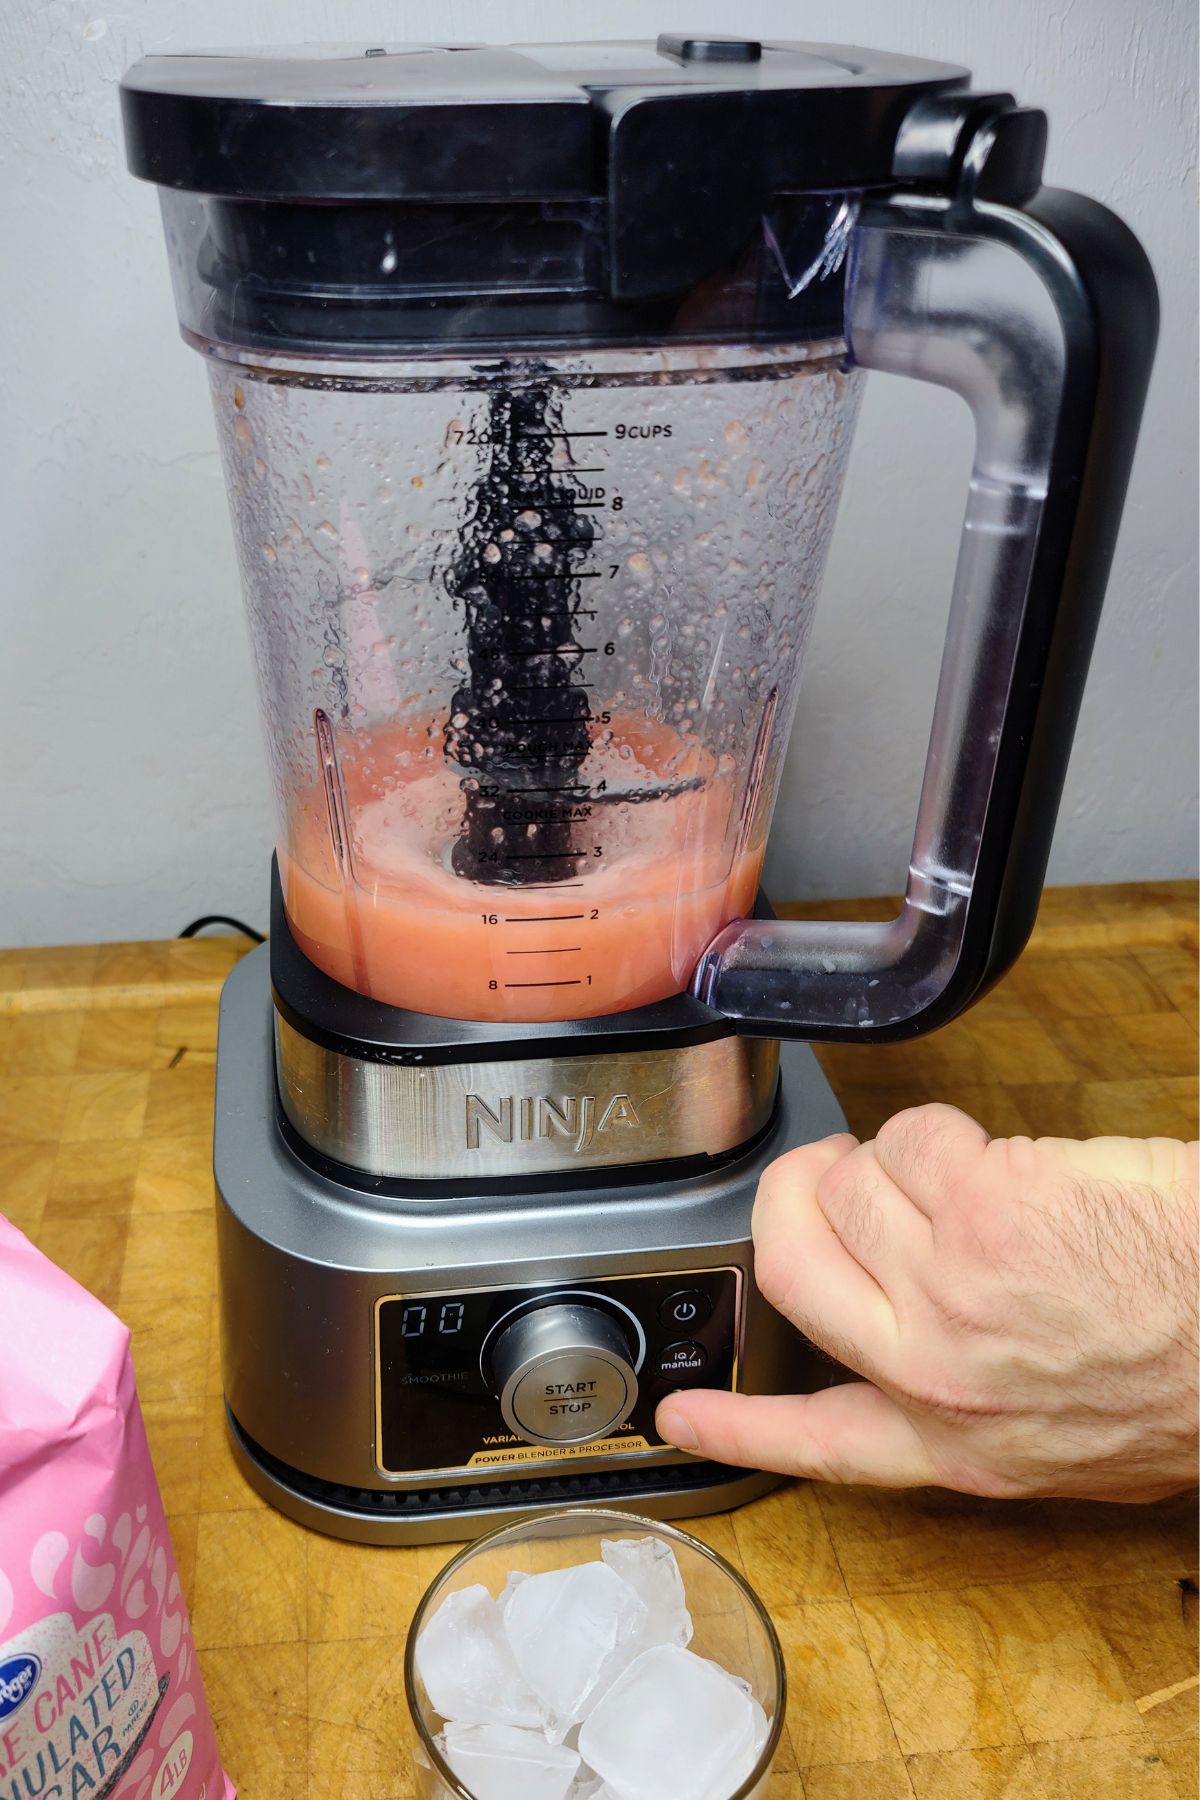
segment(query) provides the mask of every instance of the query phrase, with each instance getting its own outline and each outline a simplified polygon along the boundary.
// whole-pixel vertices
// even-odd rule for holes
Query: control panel
[[[654,1408],[670,1391],[689,1386],[736,1387],[741,1271],[729,1267],[648,1275],[608,1276],[535,1287],[503,1287],[388,1295],[375,1305],[376,1462],[382,1474],[401,1477],[453,1473],[652,1453],[663,1445],[654,1428]]]

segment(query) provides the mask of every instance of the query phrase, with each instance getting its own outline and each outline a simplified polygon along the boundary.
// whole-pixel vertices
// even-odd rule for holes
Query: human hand
[[[756,1278],[763,1295],[819,1347],[866,1379],[807,1395],[774,1397],[695,1391],[670,1396],[658,1407],[657,1428],[666,1441],[715,1460],[835,1481],[897,1486],[938,1485],[980,1495],[1019,1497],[1058,1495],[1124,1501],[1147,1501],[1185,1489],[1197,1479],[1197,1146],[1166,1139],[996,1139],[952,1106],[935,1105],[900,1113],[866,1145],[845,1134],[793,1150],[762,1176],[753,1221]]]

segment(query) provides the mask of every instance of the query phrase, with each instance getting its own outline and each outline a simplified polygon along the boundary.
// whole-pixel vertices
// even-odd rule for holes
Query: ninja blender
[[[344,1537],[385,1544],[465,1537],[513,1516],[576,1499],[678,1517],[739,1504],[776,1478],[688,1458],[656,1437],[655,1404],[681,1385],[798,1392],[840,1377],[760,1299],[753,1277],[749,1216],[760,1171],[781,1152],[843,1123],[810,1042],[904,1040],[953,1018],[1013,962],[1032,925],[1157,334],[1154,279],[1131,233],[1099,204],[1040,185],[1046,120],[952,67],[862,49],[666,35],[654,43],[376,47],[147,57],[126,75],[122,96],[130,168],[159,187],[180,324],[210,376],[250,624],[276,809],[270,941],[235,968],[221,1004],[216,1136],[224,1385],[235,1452],[253,1485],[292,1517]],[[975,454],[906,895],[888,924],[779,922],[757,895],[761,863],[862,385],[870,368],[952,388],[973,411]]]

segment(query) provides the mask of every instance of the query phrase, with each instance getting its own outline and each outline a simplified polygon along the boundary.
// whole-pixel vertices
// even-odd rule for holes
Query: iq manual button
[[[708,1354],[702,1344],[688,1340],[672,1343],[661,1352],[656,1363],[657,1373],[666,1381],[677,1383],[702,1376],[708,1364]]]
[[[704,1325],[711,1315],[712,1305],[707,1295],[698,1290],[682,1290],[669,1295],[660,1304],[658,1311],[659,1322],[668,1328],[696,1329]]]

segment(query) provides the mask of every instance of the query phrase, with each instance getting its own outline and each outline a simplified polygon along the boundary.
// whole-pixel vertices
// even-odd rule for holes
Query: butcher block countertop
[[[314,1535],[266,1507],[240,1478],[225,1444],[217,1347],[210,1143],[218,993],[224,976],[248,945],[230,938],[0,952],[0,1207],[54,1259],[117,1311],[131,1328],[139,1388],[224,1758],[245,1800],[406,1800],[412,1793],[401,1678],[405,1629],[418,1596],[451,1549],[367,1550]],[[688,1526],[741,1568],[772,1610],[787,1657],[791,1702],[770,1800],[1188,1800],[1196,1795],[1196,1516],[1193,1496],[1147,1508],[980,1501],[933,1490],[900,1494],[793,1484],[739,1511]],[[1196,1134],[1196,885],[1164,883],[1048,891],[1030,948],[1010,976],[961,1022],[912,1046],[827,1049],[821,1056],[856,1133],[868,1137],[895,1109],[934,1098],[962,1105],[995,1134]],[[854,917],[862,903],[805,909],[809,915]]]

